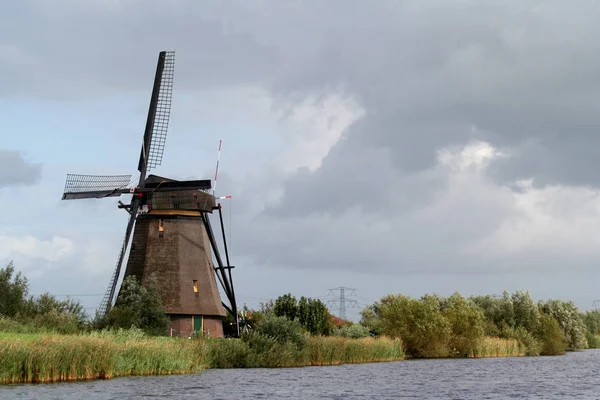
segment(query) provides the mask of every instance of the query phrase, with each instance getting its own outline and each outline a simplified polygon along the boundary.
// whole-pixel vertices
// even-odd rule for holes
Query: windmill
[[[180,181],[155,175],[147,175],[150,170],[161,164],[165,145],[170,114],[173,85],[175,55],[173,51],[161,51],[159,55],[138,165],[139,179],[136,186],[130,187],[131,175],[84,175],[68,174],[62,200],[115,197],[132,195],[129,205],[118,200],[118,208],[127,210],[129,217],[118,259],[108,287],[99,308],[100,314],[105,314],[112,305],[128,245],[131,238],[131,244],[124,276],[134,275],[143,283],[154,274],[169,319],[171,333],[188,336],[192,332],[199,333],[208,332],[212,336],[223,336],[222,318],[226,315],[225,309],[235,317],[238,336],[239,330],[238,317],[228,252],[221,207],[210,192],[211,180],[196,180]],[[218,211],[226,259],[226,265],[222,260],[209,217],[214,210]],[[218,280],[229,303],[222,302],[217,285]],[[213,263],[213,253],[217,264]]]

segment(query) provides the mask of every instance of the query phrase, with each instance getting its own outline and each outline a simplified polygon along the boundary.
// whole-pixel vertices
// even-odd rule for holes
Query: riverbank
[[[0,333],[0,380],[3,384],[16,383],[43,383],[113,378],[127,376],[180,374],[196,373],[209,368],[266,368],[315,366],[398,361],[405,359],[402,341],[398,339],[372,338],[351,339],[339,337],[309,336],[303,346],[299,347],[290,342],[282,343],[262,335],[249,335],[244,339],[185,339],[165,337],[148,337],[136,331],[122,331],[117,333],[97,332],[75,335],[64,335],[48,333],[25,334],[21,333]],[[523,347],[517,341],[494,338],[484,338],[471,357],[504,357],[524,355]]]
[[[73,335],[0,333],[0,380],[3,384],[16,383],[42,383],[113,378],[127,376],[181,374],[197,373],[208,368],[295,367],[318,365],[396,361],[404,359],[401,341],[384,338],[349,339],[337,337],[309,337],[302,349],[290,343],[282,344],[256,334],[251,340],[229,339],[187,339],[137,336],[129,332],[114,334],[94,332],[90,334]]]

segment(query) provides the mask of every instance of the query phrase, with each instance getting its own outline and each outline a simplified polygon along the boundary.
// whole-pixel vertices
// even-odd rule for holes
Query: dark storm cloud
[[[536,185],[551,183],[599,185],[600,181],[600,164],[597,160],[600,147],[600,102],[596,99],[600,89],[600,38],[600,5],[590,1],[579,2],[577,8],[564,1],[515,1],[503,3],[417,1],[411,2],[343,3],[328,2],[309,6],[299,2],[277,7],[268,16],[280,30],[273,40],[289,60],[296,49],[291,42],[306,25],[311,27],[298,50],[305,58],[275,78],[273,87],[278,93],[320,91],[340,85],[356,97],[367,112],[367,116],[347,131],[343,157],[334,152],[326,162],[335,163],[337,168],[356,160],[368,149],[384,147],[390,149],[395,167],[402,172],[419,171],[432,166],[438,148],[477,138],[510,150],[512,157],[494,165],[493,174],[501,184],[532,176]],[[305,192],[334,186],[331,168],[325,167],[308,179],[303,171],[288,187],[302,185]],[[267,20],[259,20],[254,28],[258,36],[267,40],[270,25]],[[292,209],[290,203],[281,207]]]
[[[177,90],[191,90],[211,86],[245,84],[263,85],[284,98],[301,98],[302,93],[322,92],[341,84],[356,97],[369,116],[347,134],[348,139],[361,144],[347,149],[390,147],[396,167],[410,172],[431,166],[438,147],[462,141],[471,135],[467,126],[476,125],[493,144],[526,149],[496,169],[495,176],[502,182],[535,176],[538,183],[556,182],[598,185],[600,179],[593,149],[600,148],[597,94],[600,90],[600,52],[596,51],[600,33],[598,4],[581,0],[576,8],[563,1],[526,1],[495,3],[426,1],[365,3],[361,1],[299,2],[214,2],[198,3],[179,1],[168,3],[153,1],[97,4],[65,1],[52,5],[39,1],[24,1],[4,5],[4,20],[0,27],[3,51],[2,74],[12,78],[2,80],[2,94],[34,94],[48,96],[92,96],[104,87],[147,90],[157,52],[162,49],[178,50]]]
[[[36,183],[40,178],[42,169],[41,164],[31,162],[25,159],[22,154],[16,151],[0,149],[0,188],[3,187],[21,185],[30,185]]]
[[[223,22],[205,20],[202,5],[191,3],[184,5],[154,1],[95,4],[84,2],[61,1],[52,3],[42,1],[29,0],[2,5],[6,12],[0,16],[0,61],[1,76],[12,78],[0,80],[0,93],[4,96],[18,95],[51,98],[68,98],[93,97],[102,95],[104,90],[147,90],[153,78],[158,52],[162,50],[175,50],[177,69],[176,83],[178,91],[201,89],[211,86],[234,85],[242,83],[259,83],[271,74],[279,56],[275,48],[259,44],[247,33],[228,32]]]

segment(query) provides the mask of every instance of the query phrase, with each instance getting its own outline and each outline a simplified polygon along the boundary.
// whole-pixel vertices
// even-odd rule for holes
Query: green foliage
[[[600,334],[600,310],[594,308],[594,310],[582,312],[580,315],[589,333],[596,335]]]
[[[378,336],[383,334],[382,322],[377,313],[378,307],[377,301],[375,304],[366,306],[360,311],[361,319],[359,323],[363,326],[369,329],[370,334],[373,336]]]
[[[539,325],[536,331],[536,336],[540,343],[541,344],[540,355],[560,355],[565,353],[566,347],[566,339],[564,334],[559,325],[558,321],[550,316],[545,314],[541,314],[539,322]]]
[[[385,337],[377,338],[349,339],[340,337],[309,336],[304,347],[300,351],[292,342],[283,342],[256,331],[252,331],[243,335],[241,340],[236,339],[214,340],[209,341],[210,347],[211,367],[216,368],[254,368],[291,367],[317,365],[337,365],[345,363],[374,362],[400,360],[404,358],[402,341],[398,339],[390,339]]]
[[[474,296],[470,297],[471,301],[482,309],[486,320],[491,321],[499,330],[504,326],[515,327],[516,323],[515,312],[512,298],[511,297],[508,292],[504,291],[502,298],[495,298],[490,295],[482,296]]]
[[[298,318],[300,323],[309,333],[317,335],[327,335],[331,333],[333,327],[330,314],[326,306],[321,300],[309,298],[301,297],[298,306]]]
[[[97,329],[108,328],[120,328],[127,329],[132,327],[141,329],[151,335],[165,335],[167,331],[169,320],[165,313],[157,286],[155,277],[151,276],[145,285],[140,284],[135,276],[128,276],[123,281],[119,295],[113,308],[103,317],[97,318],[95,325]]]
[[[510,327],[506,325],[501,331],[500,338],[511,339],[515,339],[522,344],[525,348],[525,355],[530,356],[536,356],[540,355],[542,347],[541,343],[537,340],[533,333],[529,332],[523,327]]]
[[[276,316],[280,316],[286,317],[291,320],[295,319],[298,313],[298,306],[296,298],[289,293],[277,298],[274,304],[273,311]]]
[[[88,319],[83,307],[79,302],[69,298],[61,301],[48,293],[44,293],[36,298],[29,298],[23,308],[23,317],[32,322],[34,326],[46,328],[49,330],[54,330],[59,333],[74,333],[83,329]]]
[[[540,301],[538,304],[540,311],[556,319],[565,336],[566,342],[566,349],[570,351],[578,350],[586,348],[588,344],[585,333],[587,329],[576,307],[571,301],[551,300],[546,302]]]
[[[472,353],[484,335],[484,315],[480,308],[469,302],[458,293],[454,293],[453,295],[440,301],[440,305],[443,315],[449,323],[452,331],[449,343],[450,355],[465,357]]]
[[[68,335],[45,334],[27,335],[0,334],[0,383],[35,382],[48,382],[111,378],[120,376],[185,373],[199,372],[208,365],[208,348],[204,341],[168,338],[149,338],[140,334],[139,330],[118,330],[114,332],[96,332],[92,334]]]
[[[481,352],[481,342],[486,337],[496,337],[507,340],[516,340],[523,347],[524,355],[552,355],[599,345],[595,335],[600,329],[600,311],[592,311],[580,314],[573,303],[556,300],[535,303],[527,291],[517,291],[511,295],[505,291],[502,297],[484,296],[473,296],[466,300],[457,292],[445,299],[435,295],[426,295],[417,300],[401,295],[388,295],[361,311],[361,325],[367,327],[375,334],[382,334],[402,338],[408,354],[414,357],[438,357],[457,356],[462,357]]]
[[[343,325],[333,331],[334,335],[344,337],[346,338],[357,339],[371,336],[370,335],[370,331],[368,327],[358,324],[354,324],[350,325]]]
[[[522,327],[530,332],[536,332],[540,323],[540,313],[538,307],[531,298],[529,292],[518,291],[513,294],[511,298],[513,307],[515,326],[518,327]]]
[[[391,295],[382,298],[380,302],[376,303],[373,310],[381,322],[381,329],[384,334],[391,337],[402,339],[407,353],[414,357],[447,357],[449,350],[449,342],[452,331],[451,325],[441,312],[439,298],[432,296],[424,296],[419,301],[400,294],[395,296]]]
[[[298,320],[291,320],[282,316],[266,315],[256,324],[255,329],[256,332],[265,336],[271,338],[280,343],[291,342],[297,349],[301,350],[306,345],[306,338],[303,332],[303,329]]]
[[[586,338],[588,342],[588,348],[593,349],[595,349],[600,348],[600,335],[591,333],[592,332],[587,331],[586,334]]]
[[[23,311],[28,291],[28,284],[27,280],[20,271],[14,274],[14,266],[12,260],[6,267],[0,270],[0,315],[12,318],[18,317]]]
[[[27,298],[28,290],[28,280],[19,272],[14,275],[14,266],[11,261],[4,269],[0,269],[0,315],[13,319],[12,329],[32,331],[52,331],[60,333],[73,333],[84,329],[88,317],[79,301],[68,298],[62,301],[47,293],[34,297]],[[9,324],[5,320],[2,325],[7,329]]]
[[[285,317],[290,320],[298,320],[303,328],[312,334],[321,335],[325,335],[330,334],[333,328],[330,314],[326,306],[321,300],[303,297],[298,302],[295,297],[288,293],[277,298],[273,306],[273,314],[280,317]]]

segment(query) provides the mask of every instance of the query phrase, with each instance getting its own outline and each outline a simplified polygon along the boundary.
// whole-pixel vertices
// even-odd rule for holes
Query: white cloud
[[[68,238],[58,236],[54,236],[48,240],[41,240],[31,235],[15,237],[4,235],[0,235],[0,257],[5,258],[39,258],[48,261],[55,262],[67,256],[73,251],[74,247],[73,241]]]
[[[323,159],[342,137],[346,129],[363,115],[365,111],[353,97],[340,92],[336,91],[319,96],[314,94],[307,97],[302,101],[294,104],[289,111],[284,112],[281,127],[282,133],[287,147],[281,156],[277,158],[277,162],[283,172],[292,173],[298,169],[304,167],[313,172],[320,167]]]

